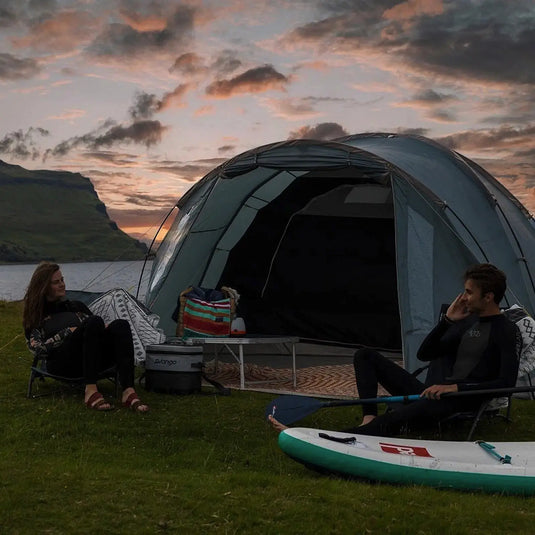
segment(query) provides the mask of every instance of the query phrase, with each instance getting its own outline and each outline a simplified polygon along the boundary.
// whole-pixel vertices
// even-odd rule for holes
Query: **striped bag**
[[[230,337],[231,324],[235,313],[235,299],[225,286],[220,291],[195,287],[191,287],[180,293],[180,306],[177,324],[177,336],[184,338],[215,337]]]

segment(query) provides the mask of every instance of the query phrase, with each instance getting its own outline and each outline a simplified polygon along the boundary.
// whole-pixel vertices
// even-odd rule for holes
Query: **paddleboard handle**
[[[329,440],[341,443],[352,444],[353,444],[357,441],[356,437],[337,437],[321,432],[320,434],[319,432],[319,437]]]
[[[483,441],[476,441],[476,443],[484,449],[490,454],[496,458],[503,464],[511,464],[511,456],[507,455],[503,456],[499,454],[496,450],[494,445]]]

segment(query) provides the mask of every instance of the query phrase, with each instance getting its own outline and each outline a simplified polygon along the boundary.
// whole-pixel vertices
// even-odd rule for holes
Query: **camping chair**
[[[461,411],[448,416],[438,421],[438,430],[439,436],[442,436],[443,426],[460,421],[471,422],[471,426],[467,436],[466,440],[470,441],[480,421],[484,418],[501,418],[507,422],[511,422],[511,406],[512,394],[509,394],[507,397],[491,398],[484,400],[477,409],[473,410]],[[417,376],[429,369],[430,364],[416,370],[412,375]]]
[[[68,389],[75,389],[82,390],[85,384],[83,377],[66,377],[48,372],[46,364],[46,358],[34,356],[31,368],[27,391],[27,398],[36,398],[63,392]],[[34,382],[37,380],[42,383],[48,378],[62,383],[67,387],[62,389],[50,390],[42,393],[34,394]],[[99,373],[97,379],[108,379],[114,383],[115,387],[115,396],[118,397],[119,389],[119,384],[117,376],[117,371],[115,365]]]
[[[508,423],[512,422],[511,413],[512,393],[505,398],[493,398],[483,401],[477,410],[469,411],[463,411],[455,413],[443,419],[438,422],[439,435],[442,436],[442,428],[444,424],[453,423],[460,421],[472,422],[466,440],[471,441],[474,433],[478,425],[483,418],[487,419],[500,418]],[[496,404],[497,401],[501,403]]]

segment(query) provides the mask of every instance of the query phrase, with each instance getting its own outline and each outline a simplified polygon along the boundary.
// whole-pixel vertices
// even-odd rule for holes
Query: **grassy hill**
[[[146,246],[120,230],[114,222],[109,219],[105,206],[100,200],[89,179],[78,173],[45,170],[31,171],[18,166],[8,164],[0,160],[0,263],[17,262],[36,262],[42,260],[52,260],[60,262],[125,260],[142,259],[146,251]]]

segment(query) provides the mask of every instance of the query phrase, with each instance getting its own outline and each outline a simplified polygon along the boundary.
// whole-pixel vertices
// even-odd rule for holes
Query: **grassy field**
[[[121,409],[105,414],[85,409],[80,394],[27,399],[25,394],[31,359],[20,332],[21,304],[0,302],[0,356],[3,363],[0,374],[0,534],[156,534],[161,533],[184,534],[392,534],[533,534],[535,514],[532,498],[527,498],[375,484],[323,476],[309,470],[284,455],[277,446],[276,435],[263,420],[263,409],[273,395],[233,391],[230,397],[215,396],[210,389],[198,395],[174,396],[140,391],[153,410],[147,415],[134,414]],[[519,440],[535,440],[535,403],[515,400],[513,424],[497,422],[482,425],[475,438]],[[349,426],[359,414],[359,408],[325,409],[303,421],[303,425],[335,429]]]

